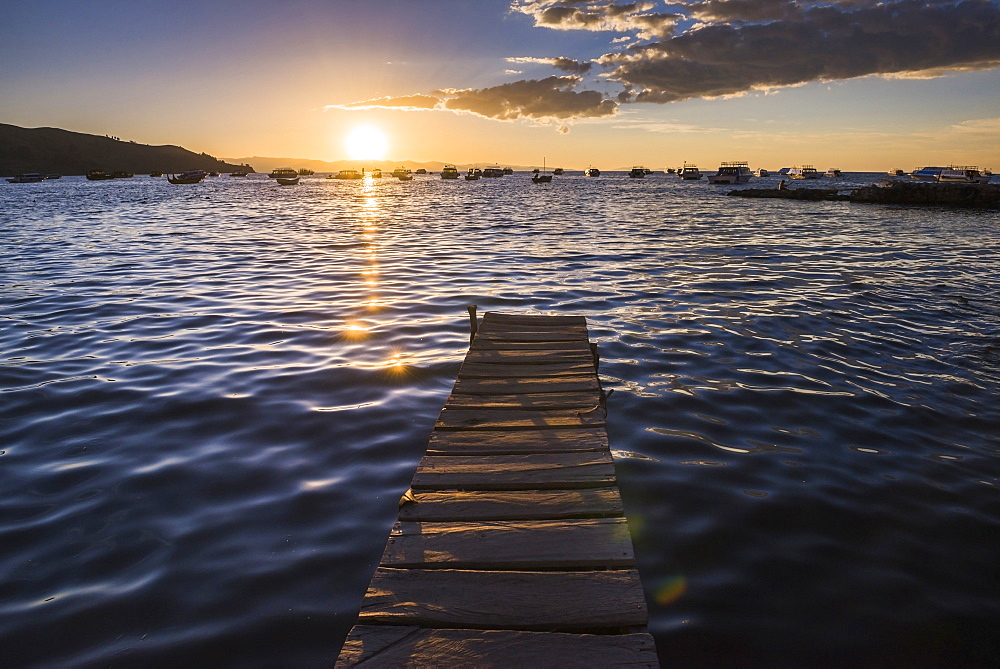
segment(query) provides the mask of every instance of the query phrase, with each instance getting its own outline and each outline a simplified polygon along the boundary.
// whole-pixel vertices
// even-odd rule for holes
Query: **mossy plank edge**
[[[654,639],[647,632],[609,635],[492,630],[426,629],[410,626],[357,625],[350,632],[335,666],[339,669],[358,666],[401,667],[478,667],[482,668],[543,667],[550,669],[575,669],[586,666],[622,666],[650,669],[659,668]]]
[[[380,564],[387,567],[472,569],[485,570],[584,569],[618,569],[635,566],[635,558],[627,521],[623,518],[598,518],[590,519],[424,522],[397,521],[390,534]]]
[[[543,520],[597,517],[624,517],[624,508],[618,488],[601,488],[566,490],[484,491],[414,491],[415,503],[404,504],[399,510],[399,521],[436,521]]]
[[[618,629],[645,626],[649,619],[638,572],[634,569],[595,571],[484,571],[441,569],[393,569],[379,566],[363,600],[358,622],[362,624],[416,625],[433,628],[494,629],[549,631],[578,631]]]

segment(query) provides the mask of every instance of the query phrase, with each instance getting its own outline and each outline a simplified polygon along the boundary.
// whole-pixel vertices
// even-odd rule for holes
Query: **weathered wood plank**
[[[600,404],[600,394],[597,390],[585,392],[551,393],[502,394],[483,395],[453,394],[446,401],[445,408],[449,410],[482,409],[554,410],[559,409],[588,409]]]
[[[520,393],[562,392],[579,391],[600,391],[599,381],[594,373],[585,375],[570,375],[558,377],[545,377],[533,376],[498,378],[458,378],[453,388],[453,394],[497,394]]]
[[[402,521],[461,521],[557,519],[623,516],[624,510],[619,491],[615,488],[596,488],[592,489],[562,490],[487,491],[414,491],[415,503],[404,504],[399,510],[398,518]]]
[[[574,363],[583,363],[593,365],[593,357],[590,351],[541,350],[474,349],[467,354],[465,361],[470,364],[517,364],[521,365],[544,364],[544,365]]]
[[[438,568],[496,570],[583,569],[624,568],[634,566],[635,562],[627,521],[623,518],[598,518],[592,519],[450,522],[418,522],[398,521],[392,529],[380,563],[383,567]]]
[[[563,315],[521,314],[490,311],[483,315],[483,325],[496,324],[514,324],[536,326],[582,327],[586,329],[586,317],[577,315]]]
[[[335,666],[339,669],[358,666],[421,668],[426,667],[474,667],[486,669],[506,669],[510,667],[544,667],[548,669],[577,669],[581,667],[630,667],[652,669],[659,667],[653,637],[647,633],[604,635],[492,630],[426,629],[412,626],[359,625],[351,631]]]
[[[482,571],[439,569],[397,569],[378,567],[363,601],[359,617],[360,624],[389,624],[474,629],[491,629],[565,631],[611,630],[647,624],[648,616],[638,572],[633,569],[600,571]]]
[[[577,429],[559,429],[500,431],[477,430],[473,431],[438,431],[432,432],[427,449],[428,455],[477,455],[531,453],[544,453],[578,451],[606,451],[610,448],[606,431],[601,427]]]
[[[460,367],[459,376],[466,378],[530,377],[535,376],[568,376],[597,375],[592,361],[571,361],[569,362],[522,365],[518,364],[497,364],[466,362]]]
[[[514,341],[487,337],[481,339],[477,337],[473,345],[475,350],[532,351],[540,351],[582,353],[591,354],[590,343],[585,339],[577,339],[565,341]]]
[[[532,410],[528,411],[509,409],[474,409],[470,408],[453,410],[446,407],[442,410],[434,428],[439,430],[506,429],[530,429],[592,427],[604,425],[606,414],[605,408],[598,404],[586,409]]]
[[[522,489],[572,489],[584,487],[605,487],[616,483],[614,464],[610,453],[598,452],[573,452],[569,453],[514,455],[468,456],[428,455],[421,459],[411,483],[413,489],[515,490]]]
[[[473,341],[473,345],[481,338],[488,341],[507,342],[578,342],[586,338],[585,331],[578,332],[572,331],[520,331],[480,330]]]

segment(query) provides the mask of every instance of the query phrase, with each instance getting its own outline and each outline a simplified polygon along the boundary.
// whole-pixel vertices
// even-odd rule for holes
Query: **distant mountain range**
[[[74,132],[53,128],[26,128],[0,123],[0,175],[12,176],[23,173],[36,173],[71,175],[82,175],[91,170],[124,171],[138,174],[154,172],[177,173],[192,169],[202,169],[208,171],[230,172],[247,166],[229,163],[204,153],[198,154],[178,146],[153,146],[107,137]]]

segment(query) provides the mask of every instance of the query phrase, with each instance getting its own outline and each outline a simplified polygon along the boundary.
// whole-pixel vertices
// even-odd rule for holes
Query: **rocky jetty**
[[[850,199],[849,195],[839,193],[837,189],[797,188],[775,188],[771,189],[743,189],[730,191],[727,195],[751,198],[771,198],[813,201],[846,201]]]
[[[865,203],[982,208],[1000,208],[1000,184],[954,183],[926,182],[887,180],[877,184],[856,189],[850,195],[850,202]]]

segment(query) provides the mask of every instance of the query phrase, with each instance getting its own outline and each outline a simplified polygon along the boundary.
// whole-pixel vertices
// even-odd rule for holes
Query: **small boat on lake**
[[[504,168],[503,169],[503,174],[504,176],[513,175],[514,171],[511,167],[506,167]]]
[[[538,184],[539,183],[550,183],[552,180],[552,175],[545,174],[545,161],[543,157],[543,167],[541,171],[536,168],[531,179],[532,183]]]
[[[239,169],[241,170],[236,170],[230,173],[230,177],[244,177],[248,176],[249,172],[248,170]]]
[[[475,180],[479,180],[481,176],[482,172],[479,168],[470,168],[465,176],[465,180],[470,181]]]
[[[503,169],[498,166],[486,167],[482,172],[482,178],[498,178],[504,176]]]
[[[714,184],[737,184],[746,183],[754,176],[748,166],[748,162],[744,161],[736,161],[734,162],[722,162],[716,174],[708,176],[708,182]]]
[[[205,170],[189,170],[175,176],[170,174],[167,178],[169,183],[174,184],[193,184],[201,182],[208,174]]]
[[[105,172],[102,170],[89,170],[86,176],[87,179],[96,181],[99,180],[109,180],[114,178],[114,176]]]
[[[678,173],[682,181],[683,180],[700,180],[703,176],[696,164],[691,164],[685,163]]]
[[[556,168],[552,171],[554,175],[563,175],[564,173],[564,169],[562,168]]]
[[[402,166],[398,168],[394,169],[390,175],[400,180],[412,180],[412,171]]]
[[[601,172],[598,168],[593,167],[589,167],[584,173],[586,177],[596,177],[600,176]]]
[[[816,179],[820,177],[820,174],[813,165],[801,165],[799,166],[795,166],[789,169],[787,176],[793,179]]]
[[[382,170],[379,168],[374,168],[369,174],[370,177],[374,179],[381,179],[383,176]]]
[[[628,176],[631,178],[644,178],[647,173],[645,168],[641,166],[635,166],[629,171]]]
[[[937,181],[951,183],[989,183],[991,176],[988,170],[980,171],[978,167],[974,166],[950,166],[949,168],[942,170]]]
[[[458,179],[460,175],[458,170],[456,166],[448,164],[444,166],[441,172],[441,179]]]
[[[942,171],[949,168],[941,166],[927,166],[914,169],[909,175],[912,179],[920,181],[937,181]]]
[[[135,174],[125,171],[117,171],[112,174],[112,178],[116,179],[127,178],[133,178]]]
[[[296,185],[299,184],[300,176],[296,174],[294,177],[276,177],[276,181],[279,185],[284,186]]]
[[[754,174],[758,177],[767,177],[769,176],[769,172],[767,169],[763,168],[759,168]]]
[[[824,176],[828,178],[842,178],[842,171],[837,168],[828,168]]]
[[[887,174],[891,176],[906,176],[905,170],[898,168],[888,170]]]
[[[38,173],[23,173],[25,174],[20,174],[12,178],[7,179],[8,183],[36,183],[44,181],[46,179],[45,175]]]
[[[290,179],[294,177],[299,177],[298,173],[295,169],[288,167],[275,168],[269,175],[269,178],[280,179],[278,178]]]
[[[359,180],[364,178],[364,173],[353,169],[348,169],[346,170],[340,170],[335,176],[331,177],[335,179],[346,180]]]

